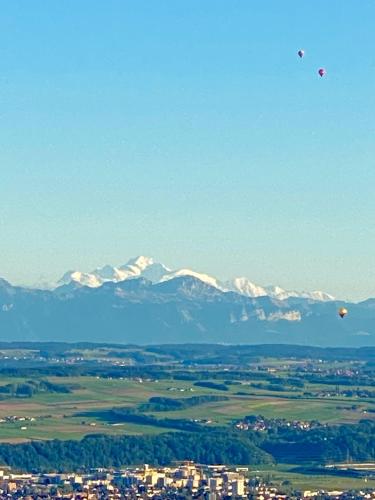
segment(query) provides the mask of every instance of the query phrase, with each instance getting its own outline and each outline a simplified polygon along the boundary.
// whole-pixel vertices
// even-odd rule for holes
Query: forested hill
[[[89,436],[80,441],[41,441],[15,445],[7,444],[0,444],[0,463],[24,470],[58,471],[77,470],[92,467],[119,467],[124,465],[148,463],[155,465],[165,465],[177,460],[190,460],[210,464],[218,463],[235,464],[261,464],[275,461],[289,463],[312,463],[321,464],[346,460],[349,455],[353,461],[375,461],[375,422],[363,421],[356,426],[346,425],[318,428],[308,432],[292,429],[261,433],[251,432],[247,433],[216,431],[166,433],[156,436],[125,436],[121,437],[99,436]]]

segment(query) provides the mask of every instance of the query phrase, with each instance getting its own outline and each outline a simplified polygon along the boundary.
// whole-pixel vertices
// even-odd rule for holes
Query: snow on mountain
[[[289,292],[278,286],[276,286],[270,285],[272,286],[267,286],[265,287],[266,295],[267,295],[272,298],[280,300],[284,300],[290,297],[290,296],[294,296],[293,292]]]
[[[204,273],[199,273],[193,270],[187,268],[172,270],[160,263],[154,262],[153,258],[144,256],[140,256],[131,259],[125,264],[119,267],[107,265],[96,269],[88,273],[77,271],[68,271],[59,281],[57,286],[65,285],[73,282],[74,283],[93,288],[101,286],[104,282],[121,282],[129,279],[144,278],[155,284],[171,280],[178,277],[191,276],[213,287],[225,292],[234,292],[252,298],[267,296],[273,299],[280,300],[284,300],[292,297],[309,299],[316,301],[329,301],[334,300],[333,296],[321,291],[305,292],[290,291],[277,286],[269,286],[265,287],[255,284],[245,277],[239,277],[223,282],[214,277]]]
[[[278,286],[269,286],[265,287],[266,293],[269,296],[278,300],[283,300],[294,297],[295,298],[304,298],[317,301],[328,301],[335,300],[333,296],[325,292],[319,291],[314,291],[310,292],[302,291],[302,292],[286,290]]]
[[[331,301],[335,300],[335,297],[325,292],[319,291],[315,291],[311,292],[304,292],[300,293],[299,297],[309,298],[313,300],[320,301]]]
[[[171,270],[162,264],[155,263],[152,258],[140,256],[130,260],[125,264],[119,267],[107,265],[97,268],[89,273],[77,271],[68,271],[58,282],[58,286],[68,284],[73,282],[92,288],[101,286],[104,282],[119,282],[131,279],[143,277],[155,283],[159,282]]]
[[[87,286],[92,288],[99,287],[102,283],[102,281],[92,274],[88,273],[84,273],[79,271],[69,271],[65,273],[58,283],[59,286],[63,285],[67,285],[73,282],[79,284],[83,286]]]
[[[143,277],[155,283],[159,282],[165,274],[170,272],[170,269],[162,264],[154,262],[153,258],[142,256],[141,256],[131,259],[124,265],[120,267],[121,272],[122,272],[127,276],[122,279],[124,279],[139,277]]]
[[[269,286],[265,287],[255,284],[245,277],[240,277],[223,283],[222,289],[229,291],[233,291],[245,296],[253,298],[267,296],[277,300],[284,300],[292,297],[309,299],[317,301],[329,301],[334,300],[333,296],[324,292],[319,291],[307,292],[288,291],[278,286]]]
[[[152,257],[140,256],[139,256],[129,260],[124,266],[120,266],[122,267],[120,268],[125,270],[129,268],[142,271],[146,269],[148,267],[154,264],[154,261]]]
[[[244,277],[239,277],[224,283],[223,286],[227,291],[233,291],[245,296],[254,298],[263,296],[267,296],[266,290],[261,286],[257,285],[253,283],[248,279]]]
[[[215,278],[203,273],[199,273],[189,269],[180,269],[175,271],[172,271],[164,275],[160,280],[162,282],[170,280],[178,277],[189,276],[196,278],[205,283],[211,286],[224,291],[219,281]]]
[[[90,273],[94,276],[100,281],[103,283],[103,282],[107,281],[111,281],[115,282],[122,281],[127,277],[125,272],[122,271],[122,270],[112,266],[108,265],[105,266],[100,268],[98,268]]]

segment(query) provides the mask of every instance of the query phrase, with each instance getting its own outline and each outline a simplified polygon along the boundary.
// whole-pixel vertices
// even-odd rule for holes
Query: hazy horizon
[[[107,266],[119,269],[123,266],[140,258],[152,259],[154,263],[164,265],[172,272],[184,269],[190,270],[203,275],[202,280],[207,275],[218,280],[220,284],[224,285],[235,278],[247,278],[255,285],[266,288],[280,287],[286,291],[305,292],[313,292],[320,291],[330,294],[330,290],[316,289],[298,289],[295,287],[284,287],[282,283],[271,282],[267,283],[261,282],[256,282],[249,276],[245,276],[243,273],[235,276],[225,275],[225,269],[219,270],[217,274],[207,272],[207,270],[194,268],[188,265],[171,267],[168,262],[160,261],[149,255],[137,255],[116,264],[107,262],[91,268],[70,268],[65,270],[57,276],[40,275],[36,280],[31,282],[15,281],[10,280],[3,276],[1,278],[5,279],[13,285],[29,288],[51,289],[63,283],[62,279],[66,276],[74,272],[80,272],[89,274],[94,273]],[[341,296],[334,296],[334,299],[341,300],[346,300],[355,302],[359,302],[371,297],[363,297],[358,299]]]

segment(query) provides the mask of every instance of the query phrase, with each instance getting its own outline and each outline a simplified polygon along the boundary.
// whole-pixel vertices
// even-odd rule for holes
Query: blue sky
[[[105,263],[119,264],[138,254],[151,255],[172,267],[187,266],[225,278],[242,274],[261,284],[275,283],[290,289],[323,289],[342,297],[358,299],[375,295],[375,196],[375,68],[375,0],[316,0],[312,1],[248,0],[66,0],[62,2],[8,0],[2,3],[0,37],[0,275],[16,283],[32,283],[41,279],[55,279],[67,269],[89,270]],[[321,80],[316,72],[321,65],[327,69],[327,77]],[[307,54],[301,61],[295,53],[303,47]]]

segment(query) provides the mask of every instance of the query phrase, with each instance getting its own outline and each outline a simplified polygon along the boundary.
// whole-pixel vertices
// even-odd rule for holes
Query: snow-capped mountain
[[[226,291],[217,279],[208,275],[203,273],[199,273],[189,269],[180,269],[175,271],[171,271],[164,275],[160,280],[160,282],[171,280],[178,277],[190,276],[196,278],[205,283],[222,291]]]
[[[327,301],[336,300],[333,296],[325,292],[320,291],[316,291],[308,292],[304,291],[300,292],[296,291],[289,291],[282,288],[278,286],[269,286],[265,287],[266,295],[272,298],[274,298],[279,300],[283,300],[294,297],[297,298],[304,298],[319,301]]]
[[[267,297],[278,300],[285,300],[289,298],[302,298],[317,301],[329,301],[334,300],[333,296],[321,291],[305,292],[290,291],[277,286],[269,286],[265,287],[254,283],[245,277],[240,277],[225,281],[221,281],[215,277],[186,268],[172,270],[163,264],[155,262],[153,258],[144,256],[140,256],[131,259],[125,264],[118,267],[107,265],[97,268],[90,272],[72,271],[67,272],[58,282],[56,286],[66,285],[72,283],[93,288],[100,287],[103,283],[110,282],[118,283],[129,279],[144,278],[150,281],[154,284],[165,282],[176,278],[189,276],[195,278],[221,291],[226,292],[231,291],[250,298]]]
[[[243,277],[238,277],[224,283],[224,287],[229,291],[233,291],[245,296],[254,298],[257,297],[267,296],[268,294],[265,288],[261,286],[257,285],[252,282],[247,278]]]
[[[91,288],[95,288],[101,286],[103,281],[91,273],[85,273],[78,271],[67,271],[63,276],[58,282],[58,286],[63,285],[67,285],[71,283],[77,283],[83,286],[87,286]]]
[[[77,271],[70,271],[64,274],[62,278],[58,281],[57,286],[70,284],[72,282],[93,288],[99,287],[106,282],[119,282],[131,279],[142,277],[149,280],[154,283],[158,282],[171,271],[160,263],[154,263],[153,259],[149,257],[140,256],[130,260],[125,264],[119,267],[107,265],[95,269],[88,273]]]
[[[246,280],[234,280],[234,286],[241,287],[242,293],[224,291],[204,281],[210,276],[191,276],[191,270],[180,270],[180,275],[170,272],[165,273],[168,279],[154,283],[138,275],[149,269],[163,270],[153,262],[145,264],[129,263],[131,278],[115,282],[107,279],[113,275],[111,269],[105,268],[101,278],[107,280],[102,286],[97,286],[98,278],[90,273],[68,273],[67,278],[72,277],[76,280],[52,290],[33,289],[14,286],[0,278],[0,341],[70,341],[145,344],[168,344],[201,342],[208,343],[253,344],[265,343],[337,346],[375,346],[375,299],[356,304],[339,301],[325,301],[291,297],[280,301],[268,296],[249,297],[243,294],[265,293],[250,285]],[[347,308],[348,314],[344,320],[337,313],[341,307]],[[277,289],[272,291],[280,296],[283,290]],[[80,282],[92,285],[83,287]],[[119,279],[116,272],[113,277]]]

